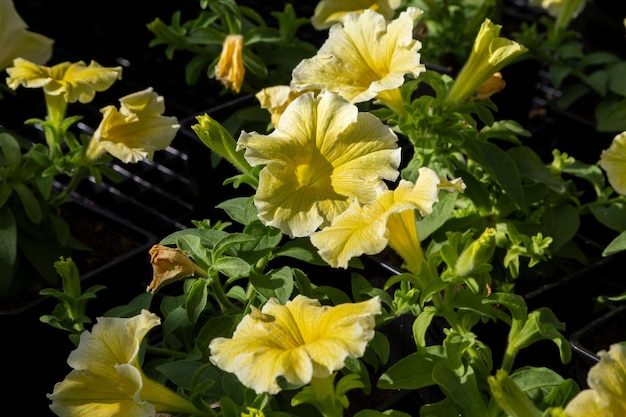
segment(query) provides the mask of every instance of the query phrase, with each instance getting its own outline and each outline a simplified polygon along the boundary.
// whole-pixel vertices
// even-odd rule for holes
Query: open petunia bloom
[[[454,83],[447,96],[447,100],[451,102],[461,102],[473,96],[480,87],[496,73],[515,59],[526,52],[527,48],[516,42],[499,36],[502,26],[494,24],[490,19],[485,19],[474,41],[469,57],[456,78]]]
[[[342,23],[345,15],[351,12],[362,12],[368,9],[374,10],[382,15],[388,20],[394,18],[395,10],[399,8],[401,4],[401,0],[321,0],[316,6],[313,17],[311,19],[311,23],[314,28],[318,30],[327,29],[336,23]]]
[[[150,330],[160,324],[160,320],[155,314],[143,309],[139,315],[129,318],[99,317],[91,332],[82,332],[79,347],[70,353],[68,363],[73,369],[62,382],[56,384],[52,394],[47,395],[52,401],[50,408],[59,416],[74,417],[99,417],[109,415],[124,417],[153,416],[158,412],[202,414],[192,403],[160,384],[147,378],[140,367],[139,358],[140,343]]]
[[[596,416],[609,417],[622,417],[626,415],[626,342],[611,345],[608,352],[604,350],[599,352],[600,362],[594,365],[590,370],[587,377],[587,381],[589,388],[581,391],[567,404],[565,411],[569,417],[592,417]]]
[[[605,170],[609,182],[615,191],[622,195],[626,195],[626,131],[615,136],[609,148],[602,151],[599,163],[601,167]]]
[[[245,158],[251,166],[264,165],[259,174],[259,184],[254,199],[261,220],[264,224],[275,227],[292,237],[308,236],[319,228],[329,225],[332,219],[348,207],[350,199],[354,198],[363,203],[372,201],[387,188],[383,180],[394,180],[399,176],[398,168],[401,157],[396,135],[374,115],[364,112],[358,112],[357,108],[335,93],[323,92],[316,96],[312,93],[303,94],[289,105],[281,117],[275,130],[269,135],[242,132],[238,140],[237,149],[245,149]]]
[[[367,345],[374,335],[375,320],[374,316],[381,313],[381,303],[378,296],[359,303],[346,303],[335,306],[321,306],[318,300],[299,295],[282,306],[276,299],[270,299],[260,311],[252,306],[252,312],[243,318],[237,327],[232,338],[215,338],[210,343],[211,356],[209,360],[221,369],[235,374],[243,384],[259,393],[277,394],[281,389],[276,379],[281,376],[288,382],[295,385],[309,384],[313,378],[324,378],[343,368],[345,359],[349,357],[355,358],[363,356]]]
[[[221,54],[215,69],[215,76],[217,80],[221,81],[224,86],[230,90],[239,93],[245,76],[245,70],[243,60],[243,35],[239,34],[229,34],[224,40]]]
[[[167,148],[174,138],[180,126],[176,117],[169,117],[161,115],[165,110],[163,97],[155,93],[152,87],[120,98],[120,110],[113,106],[108,106],[102,109],[103,119],[94,133],[85,157],[89,160],[97,160],[103,153],[107,152],[126,163],[134,163],[144,159],[152,160],[155,151]]]
[[[88,66],[82,61],[74,63],[65,62],[49,67],[37,64],[22,58],[15,58],[13,67],[6,69],[9,76],[6,80],[8,86],[15,90],[21,85],[27,88],[42,88],[47,96],[61,96],[66,103],[73,103],[77,101],[84,103],[92,102],[96,92],[105,91],[117,80],[121,79],[122,67],[103,67],[93,60]]]
[[[291,85],[293,89],[325,89],[340,94],[352,103],[364,102],[376,97],[396,112],[402,111],[402,100],[399,89],[404,84],[406,74],[415,77],[425,70],[425,66],[420,63],[420,53],[421,43],[413,38],[414,21],[422,12],[418,9],[410,7],[391,22],[387,22],[384,16],[372,10],[368,9],[360,13],[350,13],[345,16],[342,24],[336,24],[330,28],[328,38],[314,57],[302,61],[293,69]]]
[[[322,258],[332,266],[346,268],[350,259],[363,254],[378,254],[389,245],[402,257],[410,271],[417,273],[423,260],[423,256],[416,227],[415,209],[423,216],[430,214],[434,203],[438,201],[440,178],[431,168],[419,168],[419,175],[415,184],[409,181],[401,180],[396,188],[382,193],[374,202],[364,205],[354,201],[348,209],[334,220],[330,226],[312,235],[311,240]]]
[[[53,40],[43,35],[33,32],[27,30],[28,27],[25,21],[19,16],[12,0],[0,0],[0,71],[13,64],[14,59],[20,57],[29,60],[38,64],[44,64],[51,58],[52,54]]]

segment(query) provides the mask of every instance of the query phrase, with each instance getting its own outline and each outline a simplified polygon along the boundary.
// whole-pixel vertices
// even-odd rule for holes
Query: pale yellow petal
[[[615,136],[609,148],[601,152],[599,165],[605,170],[610,184],[619,194],[626,195],[626,132],[623,132]]]
[[[27,88],[40,88],[52,81],[52,76],[48,68],[22,58],[16,58],[14,61],[14,65],[6,70],[9,76],[6,80],[7,85],[13,90],[17,89],[20,85]]]
[[[52,57],[52,48],[54,41],[44,35],[32,32],[27,30],[27,25],[18,13],[12,0],[2,0],[0,3],[0,46],[0,70],[4,69],[13,64],[14,59],[21,58],[28,60],[41,65],[45,64]]]
[[[400,7],[401,0],[321,0],[316,6],[313,17],[311,19],[311,23],[317,30],[321,30],[329,28],[334,24],[343,22],[345,15],[351,12],[362,12],[367,9],[373,10],[381,14],[388,20],[393,18],[395,10]]]
[[[292,74],[292,88],[299,89],[309,88],[332,91],[340,94],[352,103],[367,101],[375,97],[380,92],[398,88],[403,84],[405,75],[417,76],[426,69],[420,62],[420,43],[412,37],[413,19],[419,12],[414,8],[410,8],[388,25],[383,16],[369,9],[359,13],[350,13],[345,16],[343,25],[334,25],[329,31],[329,37],[314,57],[304,60],[296,66]]]
[[[380,203],[387,199],[392,199],[393,191],[387,191],[379,196],[378,200],[363,207],[355,200],[341,215],[336,217],[330,226],[311,235],[310,240],[317,249],[321,257],[333,267],[347,268],[349,260],[363,254],[376,254],[384,250],[388,243],[387,220],[385,207]]]

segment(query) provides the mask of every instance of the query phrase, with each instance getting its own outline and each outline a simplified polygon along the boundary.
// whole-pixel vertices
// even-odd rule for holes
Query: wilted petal
[[[350,13],[345,16],[343,26],[338,24],[330,28],[328,40],[322,45],[316,56],[302,61],[293,71],[291,86],[296,89],[325,89],[340,94],[352,103],[356,103],[370,100],[382,92],[399,88],[404,82],[405,75],[416,77],[426,69],[420,62],[420,42],[412,38],[413,20],[422,12],[414,8],[409,8],[389,24],[382,15],[369,9],[361,13]]]
[[[603,151],[602,151],[599,164],[606,171],[609,182],[615,191],[622,195],[626,195],[626,131],[615,136],[609,148]]]
[[[184,252],[176,248],[172,248],[158,244],[153,246],[149,251],[150,258],[150,262],[153,268],[153,278],[146,290],[154,293],[164,286],[188,277],[194,276],[196,271],[200,269]]]
[[[215,76],[217,80],[221,81],[224,86],[230,90],[239,93],[245,76],[245,70],[243,60],[243,36],[239,34],[226,35],[223,45],[219,60],[215,68]]]
[[[38,64],[44,64],[52,57],[52,48],[54,41],[48,37],[27,30],[27,25],[18,13],[12,0],[0,0],[0,70],[4,69],[12,65],[15,58],[22,58]]]
[[[88,154],[88,158],[95,160],[101,154],[103,149],[122,161],[128,163],[134,163],[144,159],[152,160],[155,151],[167,148],[174,138],[180,126],[176,117],[161,116],[165,109],[163,97],[156,94],[151,87],[142,91],[128,95],[120,99],[121,106],[119,110],[113,106],[108,106],[102,109],[103,119],[94,133]]]
[[[259,175],[259,186],[255,195],[255,203],[261,220],[267,225],[273,226],[292,236],[308,236],[319,227],[327,224],[338,214],[347,208],[349,199],[356,198],[362,202],[372,201],[378,194],[386,189],[383,179],[395,180],[399,174],[397,168],[400,162],[400,151],[395,134],[377,118],[368,113],[359,113],[357,108],[336,94],[325,92],[316,96],[312,93],[303,94],[288,106],[274,131],[269,136],[243,132],[238,141],[238,149],[245,149],[245,158],[252,165],[265,165]]]
[[[210,342],[211,361],[225,371],[234,373],[244,385],[253,389],[258,393],[264,392],[274,394],[281,390],[275,379],[282,376],[290,383],[299,385],[308,384],[313,377],[322,378],[342,368],[347,357],[359,357],[363,355],[367,344],[374,336],[375,316],[381,312],[381,304],[378,297],[359,303],[347,303],[333,307],[320,305],[319,301],[299,295],[285,305],[280,305],[276,299],[270,299],[261,310],[255,309],[240,322],[231,339],[217,338]]]

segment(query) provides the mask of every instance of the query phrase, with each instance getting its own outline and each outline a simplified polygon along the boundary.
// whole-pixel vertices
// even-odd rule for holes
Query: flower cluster
[[[532,134],[515,120],[499,119],[493,98],[520,80],[504,79],[502,70],[523,58],[533,48],[500,33],[503,28],[485,9],[475,14],[478,23],[459,28],[471,42],[454,73],[433,71],[422,62],[426,46],[436,45],[417,35],[436,18],[436,2],[424,2],[424,11],[410,1],[321,0],[306,23],[323,40],[318,47],[298,39],[295,30],[306,26],[290,6],[274,14],[279,28],[267,27],[259,13],[232,0],[205,3],[199,19],[184,23],[177,14],[170,27],[158,18],[147,26],[171,58],[175,50],[189,47],[226,94],[250,94],[266,118],[264,127],[232,130],[207,114],[197,115],[192,130],[211,152],[239,172],[224,183],[248,190],[248,194],[220,202],[225,218],[194,220],[193,226],[164,236],[149,252],[153,275],[144,293],[98,317],[91,330],[67,326],[77,346],[67,358],[72,371],[48,393],[52,411],[61,416],[154,416],[159,413],[182,416],[238,417],[291,415],[318,417],[405,415],[404,410],[371,408],[357,399],[377,391],[434,392],[433,401],[410,411],[421,416],[536,416],[623,415],[626,369],[623,342],[599,353],[600,361],[590,372],[586,391],[555,369],[518,364],[518,353],[540,342],[555,344],[560,362],[567,363],[572,355],[564,324],[548,306],[530,309],[516,285],[538,269],[557,266],[572,253],[582,253],[574,239],[583,218],[606,224],[608,215],[623,207],[626,184],[625,132],[616,135],[613,143],[591,165],[556,150],[548,163],[523,141]],[[130,163],[152,158],[155,152],[169,145],[179,126],[176,118],[164,116],[164,100],[150,88],[121,98],[119,107],[102,108],[103,121],[84,142],[79,165],[71,170],[96,176],[108,154]],[[121,69],[80,62],[47,67],[17,56],[8,70],[8,87],[43,88],[49,116],[41,121],[52,155],[69,136],[65,112],[68,103],[87,102],[121,76]],[[490,346],[479,325],[492,326],[503,347]],[[581,2],[566,0],[558,15],[578,13]],[[614,253],[626,248],[619,235],[605,250]],[[298,51],[284,60],[270,59],[268,52]],[[581,178],[597,195],[584,194]],[[408,329],[409,344],[398,340]],[[557,1],[545,5],[552,14]]]

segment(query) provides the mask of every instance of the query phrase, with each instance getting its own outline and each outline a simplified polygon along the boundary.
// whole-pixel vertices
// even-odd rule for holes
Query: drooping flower
[[[152,160],[155,151],[167,148],[174,138],[180,126],[176,117],[162,115],[165,110],[164,99],[154,92],[152,87],[120,98],[120,111],[114,106],[107,106],[101,110],[103,119],[93,135],[86,156],[88,160],[97,160],[103,153],[107,152],[126,163],[134,163],[144,159]]]
[[[419,50],[422,44],[412,37],[414,21],[422,12],[416,8],[410,7],[395,19],[388,23],[382,15],[372,10],[366,10],[361,13],[349,13],[344,18],[343,25],[337,24],[330,28],[328,38],[314,57],[302,61],[293,69],[291,87],[298,90],[305,89],[328,90],[340,94],[352,103],[364,102],[377,97],[393,110],[402,111],[402,104],[399,89],[403,84],[407,75],[416,77],[425,70],[425,66],[421,64]]]
[[[310,383],[312,378],[324,378],[343,368],[345,359],[349,357],[357,358],[362,356],[368,343],[374,336],[375,321],[374,316],[381,313],[381,303],[378,296],[359,303],[347,303],[334,306],[321,306],[318,300],[299,295],[282,306],[276,299],[271,299],[259,310],[253,307],[251,313],[243,318],[237,327],[232,338],[215,338],[210,343],[211,356],[210,361],[222,369],[235,374],[243,384],[259,393],[277,394],[281,389],[276,379],[283,376],[290,384],[301,385]]]
[[[389,20],[393,18],[395,10],[399,8],[401,4],[401,0],[321,0],[316,6],[313,17],[311,19],[311,23],[314,28],[318,30],[327,29],[336,23],[342,23],[344,16],[351,12],[362,12],[365,10],[370,9],[383,15],[385,19]]]
[[[591,368],[587,376],[587,382],[589,389],[582,390],[565,406],[565,412],[571,417],[622,417],[626,415],[626,342],[611,345],[608,352],[604,350],[598,353],[600,361]]]
[[[42,65],[46,63],[52,56],[52,49],[54,41],[44,35],[29,31],[26,23],[17,12],[14,5],[13,0],[0,0],[0,71],[12,65],[14,59],[20,57]]]
[[[8,86],[15,90],[21,85],[27,88],[42,88],[47,96],[61,96],[66,103],[73,103],[77,101],[84,103],[92,102],[96,92],[105,91],[117,80],[121,79],[122,67],[104,67],[92,60],[87,67],[83,61],[73,63],[65,62],[49,67],[37,64],[22,58],[15,58],[13,67],[7,68],[9,76],[6,80]]]
[[[499,71],[527,50],[523,45],[503,37],[499,37],[502,26],[494,24],[490,19],[485,19],[475,39],[469,58],[460,71],[447,97],[449,102],[460,102],[472,96],[495,73]]]
[[[378,254],[389,245],[402,257],[410,271],[415,272],[419,269],[423,256],[416,227],[415,209],[423,216],[432,212],[433,204],[438,201],[438,194],[440,179],[432,169],[423,167],[419,169],[419,175],[415,184],[401,179],[396,189],[383,192],[373,203],[362,205],[355,200],[345,212],[335,218],[330,226],[312,235],[310,240],[317,249],[321,257],[334,267],[346,268],[350,259],[363,254]]]
[[[278,228],[289,236],[308,236],[318,228],[329,224],[332,219],[348,207],[350,199],[354,198],[363,203],[374,200],[378,194],[387,188],[383,180],[395,180],[399,174],[397,170],[401,157],[396,135],[375,116],[366,112],[358,112],[357,108],[338,95],[330,92],[323,92],[316,96],[312,93],[303,94],[291,103],[284,112],[275,130],[269,135],[243,132],[238,141],[238,150],[245,148],[245,158],[252,166],[265,165],[259,175],[259,185],[254,198],[259,215],[264,224]]]
[[[188,400],[176,394],[164,386],[146,377],[139,363],[139,351],[142,340],[151,329],[160,324],[160,320],[155,314],[143,309],[140,314],[131,318],[99,317],[91,332],[82,332],[78,348],[70,353],[68,363],[73,369],[62,382],[56,384],[52,393],[46,396],[53,401],[50,407],[58,416],[75,417],[98,417],[109,415],[124,417],[153,416],[158,412],[183,413],[200,413]]]
[[[198,274],[202,276],[208,276],[207,272],[194,263],[189,256],[177,248],[172,248],[164,245],[156,244],[149,249],[150,261],[153,268],[153,278],[146,290],[154,293],[164,286],[188,277]]]
[[[224,40],[221,54],[215,69],[215,76],[217,80],[221,81],[224,86],[230,90],[239,93],[245,76],[245,70],[243,60],[243,35],[239,34],[229,34]]]
[[[622,195],[626,195],[626,131],[615,136],[609,148],[602,151],[599,163],[601,167],[605,170],[609,182],[615,191]]]

